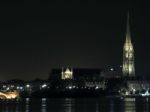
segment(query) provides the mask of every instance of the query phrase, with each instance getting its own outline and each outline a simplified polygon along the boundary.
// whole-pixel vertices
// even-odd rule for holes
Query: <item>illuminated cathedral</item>
[[[66,68],[65,71],[62,67],[61,78],[62,80],[71,79],[73,79],[73,69],[71,68]]]
[[[135,72],[134,59],[134,50],[133,45],[131,41],[131,35],[130,28],[130,24],[129,19],[130,21],[129,14],[128,12],[127,21],[126,34],[126,38],[123,48],[123,69],[122,67],[123,76],[128,77],[134,77],[135,76]]]

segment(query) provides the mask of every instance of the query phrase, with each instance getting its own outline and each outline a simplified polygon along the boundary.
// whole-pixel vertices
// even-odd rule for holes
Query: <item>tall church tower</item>
[[[127,21],[126,34],[126,38],[123,48],[123,69],[122,67],[123,76],[134,77],[135,75],[134,59],[134,50],[131,40],[130,26],[129,19],[129,12],[127,16]]]

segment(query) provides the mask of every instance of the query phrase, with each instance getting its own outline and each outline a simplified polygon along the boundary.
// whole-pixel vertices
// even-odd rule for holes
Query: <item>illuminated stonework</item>
[[[19,93],[16,91],[12,91],[14,92],[0,92],[0,99],[15,99],[19,97]]]
[[[62,67],[61,79],[64,80],[69,79],[73,79],[73,70],[68,68],[65,69],[65,71]]]
[[[125,76],[134,77],[135,75],[134,59],[134,50],[131,40],[130,26],[129,23],[129,14],[128,12],[127,23],[127,28],[126,35],[126,39],[125,43],[123,47],[123,70],[122,68],[123,76]]]

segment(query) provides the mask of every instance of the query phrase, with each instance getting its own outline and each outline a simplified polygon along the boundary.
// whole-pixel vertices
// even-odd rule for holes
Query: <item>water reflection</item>
[[[26,98],[25,101],[25,112],[29,112],[29,103],[30,99],[28,98]]]
[[[21,106],[17,101],[0,101],[0,112],[20,112]]]
[[[96,112],[99,112],[99,105],[100,104],[96,103]]]
[[[146,101],[146,110],[145,108],[146,111],[144,112],[149,112],[149,105],[148,101],[149,103],[149,98],[147,96]]]
[[[45,98],[40,99],[42,100],[41,103],[41,112],[47,112],[47,104],[46,100],[48,99]]]
[[[125,99],[116,98],[112,97],[114,98],[54,98],[48,99],[44,98],[40,99],[28,99],[30,98],[23,99],[19,101],[0,101],[0,112],[150,112],[150,101],[148,97],[146,98],[123,98]]]
[[[16,102],[16,107],[15,105],[16,109],[15,107],[16,112],[19,112],[19,105],[17,101]]]
[[[74,110],[74,99],[69,98],[65,98],[64,101],[64,103],[62,107],[63,107],[65,112],[74,112],[73,108]]]
[[[142,105],[140,106],[142,106],[142,110],[144,110],[144,112],[149,112],[150,110],[149,105],[150,107],[149,101],[150,103],[149,99],[150,101],[149,97],[147,97],[142,101]]]
[[[110,100],[110,112],[114,112],[114,100]]]
[[[124,112],[136,112],[136,103],[135,105],[136,99],[134,98],[125,98],[124,101]]]

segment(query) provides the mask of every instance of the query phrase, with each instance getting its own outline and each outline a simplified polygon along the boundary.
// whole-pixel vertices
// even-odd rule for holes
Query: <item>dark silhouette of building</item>
[[[99,69],[87,68],[73,68],[72,71],[73,72],[72,75],[73,75],[71,79],[74,80],[99,80],[101,77],[102,69],[97,68]],[[49,76],[49,80],[61,80],[62,78],[61,79],[62,73],[62,69],[58,69],[60,68],[56,69],[52,69],[52,70]]]

